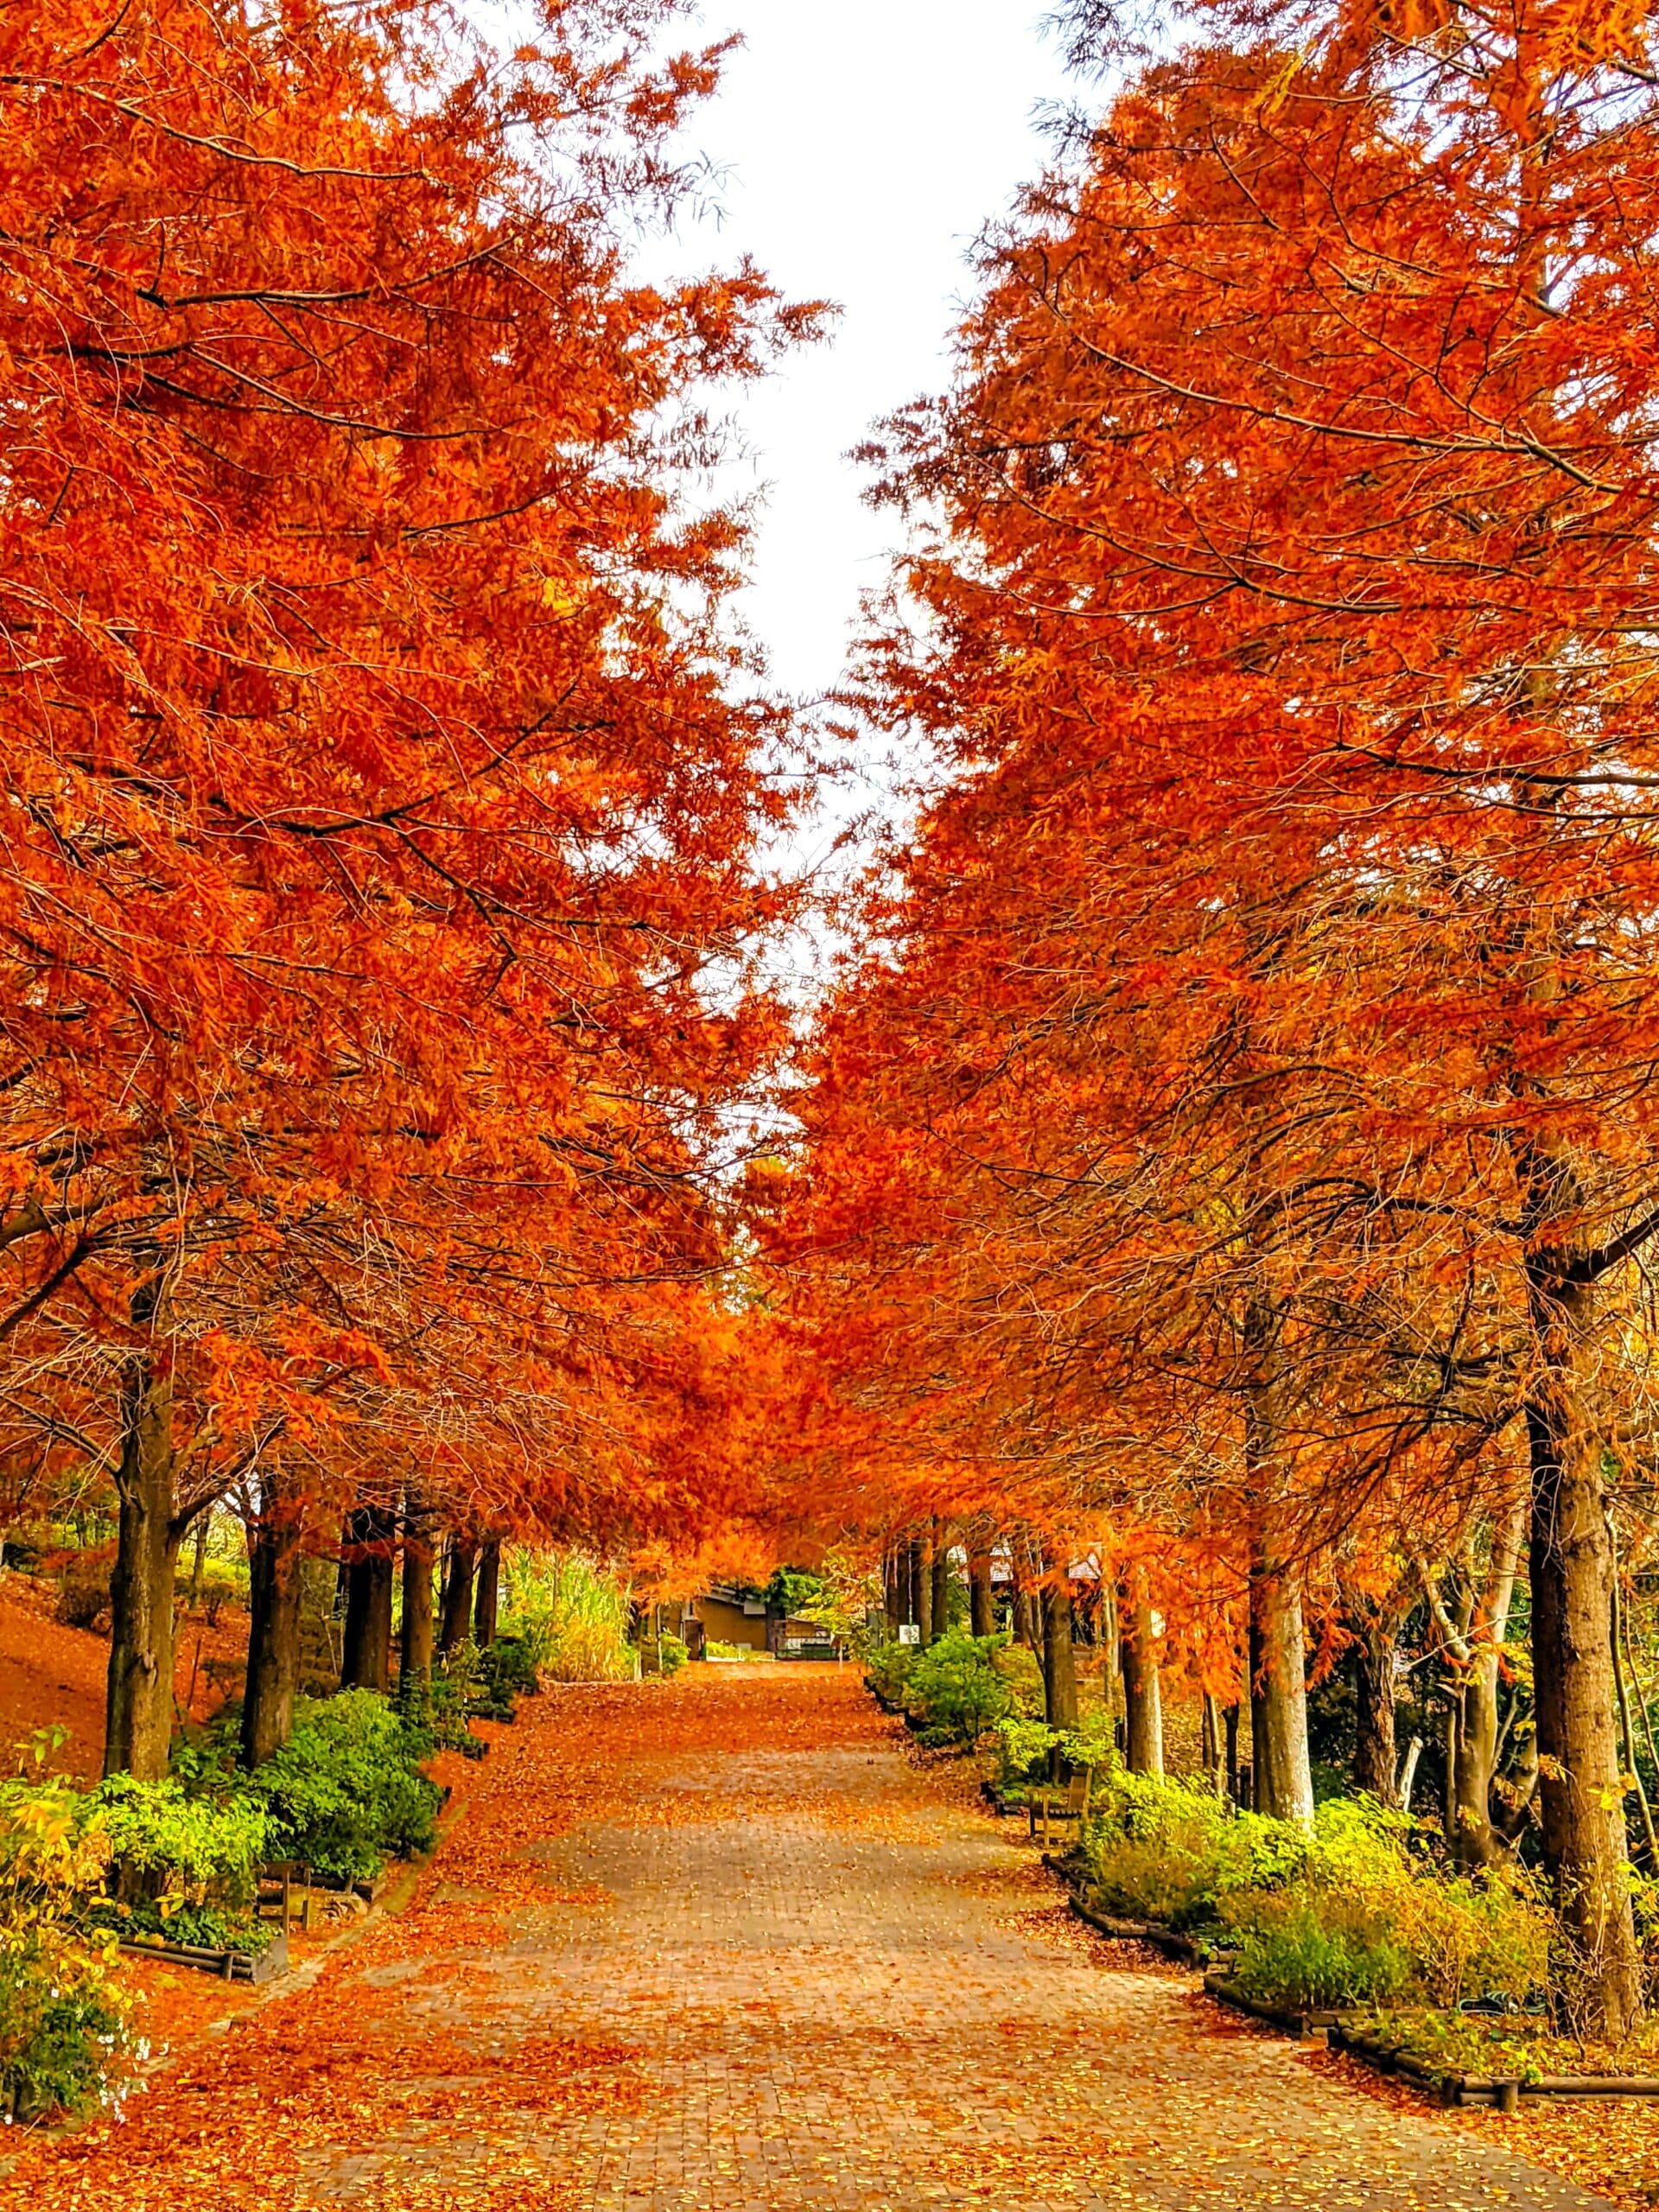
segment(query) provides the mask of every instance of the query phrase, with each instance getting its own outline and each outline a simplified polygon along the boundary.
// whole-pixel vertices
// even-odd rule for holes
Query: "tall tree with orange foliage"
[[[751,698],[717,613],[741,538],[733,517],[687,510],[672,477],[711,378],[747,376],[810,324],[747,268],[664,289],[631,282],[620,240],[629,220],[671,208],[683,184],[664,149],[717,70],[716,52],[652,59],[658,6],[547,4],[531,45],[496,55],[437,7],[383,0],[264,11],[144,0],[130,9],[24,5],[0,26],[0,345],[11,446],[0,512],[0,693],[10,803],[0,835],[0,918],[9,963],[3,1095],[10,1419],[50,1448],[105,1456],[121,1501],[108,1760],[153,1773],[167,1757],[172,1564],[191,1515],[279,1445],[288,1480],[329,1463],[331,1423],[355,1393],[440,1404],[445,1361],[475,1407],[558,1403],[596,1387],[595,1429],[626,1404],[630,1349],[653,1361],[664,1285],[694,1280],[719,1260],[697,1168],[719,1101],[777,1034],[762,995],[705,982],[713,959],[728,985],[776,906],[751,863],[756,834],[780,817],[773,711]],[[488,1479],[526,1485],[509,1449]]]
[[[1526,1458],[1545,1853],[1600,2022],[1616,2037],[1638,2011],[1611,1666],[1607,1471],[1646,1432],[1646,1379],[1624,1356],[1633,1262],[1659,1228],[1652,915],[1659,900],[1652,760],[1655,380],[1645,339],[1648,265],[1659,222],[1659,111],[1634,18],[1526,5],[1501,19],[1449,3],[1402,20],[1347,10],[1208,8],[1204,48],[1149,62],[987,257],[952,395],[898,425],[886,451],[893,495],[940,527],[906,572],[929,623],[895,622],[876,652],[874,696],[943,746],[956,787],[928,807],[872,922],[884,944],[827,1025],[810,1123],[828,1194],[813,1201],[808,1245],[903,1235],[855,1221],[881,1162],[923,1158],[903,1290],[908,1325],[955,1348],[975,1412],[1038,1440],[1048,1478],[1082,1498],[1115,1482],[1150,1521],[1226,1529],[1250,1559],[1254,1683],[1293,1767],[1302,1663],[1296,1589],[1308,1562],[1382,1502],[1393,1516],[1449,1500],[1501,1511],[1517,1448]],[[857,1349],[830,1316],[828,1357]],[[1082,41],[1111,18],[1079,8]]]

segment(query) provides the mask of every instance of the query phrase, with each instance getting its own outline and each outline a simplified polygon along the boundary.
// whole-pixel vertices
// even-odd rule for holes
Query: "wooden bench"
[[[1073,1772],[1064,1783],[1032,1785],[1027,1800],[1032,1837],[1044,1845],[1054,1840],[1057,1829],[1069,1826],[1080,1827],[1088,1816],[1093,1770],[1087,1768]]]

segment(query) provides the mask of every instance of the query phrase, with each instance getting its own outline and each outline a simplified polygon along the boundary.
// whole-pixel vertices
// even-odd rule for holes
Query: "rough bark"
[[[127,1363],[120,1387],[120,1452],[115,1477],[118,1502],[118,1554],[111,1583],[111,1643],[107,1679],[104,1773],[127,1771],[142,1779],[159,1779],[167,1770],[174,1715],[174,1614],[175,1568],[188,1520],[178,1510],[170,1367],[163,1347],[137,1351]],[[160,1287],[145,1286],[133,1300],[132,1319],[140,1327],[155,1327],[162,1319]]]
[[[1356,1734],[1352,1777],[1354,1789],[1390,1807],[1395,1803],[1396,1748],[1395,1672],[1397,1630],[1392,1620],[1372,1618],[1354,1624],[1357,1636],[1350,1656],[1356,1695]]]
[[[1030,1591],[1023,1583],[1016,1582],[1013,1597],[1013,1630],[1014,1643],[1028,1649],[1036,1650],[1039,1641],[1035,1611]]]
[[[1625,1867],[1627,1851],[1618,1747],[1611,1647],[1613,1562],[1605,1512],[1601,1439],[1586,1414],[1592,1387],[1594,1285],[1573,1280],[1554,1255],[1529,1269],[1535,1349],[1534,1385],[1525,1408],[1529,1453],[1531,1615],[1544,1863],[1554,1882],[1563,1925],[1577,1957],[1582,2018],[1596,2032],[1617,2042],[1630,2031],[1642,2011],[1640,1972]]]
[[[385,1693],[391,1688],[391,1646],[397,1516],[389,1508],[372,1506],[358,1509],[350,1520],[346,1605],[341,1675],[341,1688],[365,1688]]]
[[[932,1635],[935,1639],[946,1634],[949,1629],[950,1553],[949,1530],[941,1529],[938,1535],[931,1560],[931,1611]]]
[[[500,1543],[493,1538],[480,1547],[477,1564],[474,1608],[474,1641],[482,1649],[496,1640],[499,1605]]]
[[[1124,1759],[1131,1772],[1160,1775],[1165,1771],[1160,1672],[1157,1635],[1143,1569],[1134,1569],[1124,1586],[1120,1608],[1125,1718]]]
[[[247,1675],[240,1730],[240,1753],[244,1765],[256,1768],[289,1741],[300,1671],[302,1587],[302,1521],[273,1478],[266,1480],[250,1556],[250,1630]]]
[[[1282,1494],[1282,1447],[1280,1435],[1277,1321],[1273,1307],[1265,1298],[1252,1298],[1245,1315],[1244,1337],[1251,1375],[1244,1399],[1244,1459],[1250,1522],[1249,1624],[1253,1787],[1255,1808],[1271,1816],[1306,1824],[1313,1818],[1313,1798],[1307,1736],[1305,1656],[1299,1571],[1283,1556],[1275,1523],[1275,1502]]]
[[[976,1638],[991,1635],[995,1630],[992,1579],[992,1560],[988,1547],[973,1547],[969,1552],[969,1624],[971,1634]]]
[[[435,1642],[435,1624],[433,1604],[433,1554],[429,1516],[419,1497],[412,1491],[405,1499],[402,1569],[402,1617],[400,1646],[400,1685],[407,1693],[423,1689],[430,1682]]]
[[[475,1541],[452,1531],[448,1542],[442,1592],[440,1647],[445,1654],[457,1648],[467,1637],[470,1620],[474,1571],[476,1555]]]
[[[1307,1734],[1304,1638],[1300,1592],[1294,1573],[1275,1559],[1265,1542],[1259,1540],[1250,1572],[1250,1607],[1252,1751],[1255,1808],[1272,1817],[1306,1824],[1313,1818],[1313,1798]]]
[[[1077,1689],[1069,1586],[1063,1565],[1052,1568],[1042,1589],[1043,1669],[1046,1719],[1052,1727],[1076,1728],[1078,1712]]]
[[[1425,1570],[1423,1580],[1447,1664],[1449,1707],[1446,1738],[1446,1827],[1454,1856],[1464,1866],[1490,1865],[1508,1853],[1508,1839],[1492,1818],[1492,1790],[1500,1756],[1500,1664],[1527,1515],[1527,1502],[1523,1497],[1503,1516],[1493,1535],[1490,1554],[1484,1573],[1471,1555],[1465,1564],[1465,1595],[1459,1615],[1455,1618],[1436,1578]]]

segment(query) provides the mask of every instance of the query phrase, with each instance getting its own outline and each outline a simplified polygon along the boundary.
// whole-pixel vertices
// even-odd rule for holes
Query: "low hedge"
[[[1211,1937],[1235,1951],[1234,1982],[1255,2001],[1300,2010],[1417,2005],[1451,2009],[1472,1998],[1522,2006],[1547,1985],[1552,1919],[1531,1878],[1517,1869],[1464,1874],[1434,1859],[1408,1819],[1366,1799],[1338,1799],[1319,1806],[1310,1828],[1234,1809],[1203,1783],[1129,1775],[1115,1758],[1101,1770],[1082,1853],[1093,1894],[1106,1910]]]

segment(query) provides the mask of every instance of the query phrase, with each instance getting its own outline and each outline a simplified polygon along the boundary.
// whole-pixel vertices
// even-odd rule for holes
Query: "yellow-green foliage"
[[[632,1679],[635,1667],[628,1640],[628,1609],[626,1591],[615,1579],[581,1553],[534,1554],[516,1548],[506,1556],[505,1580],[505,1617],[530,1649],[541,1677],[552,1681],[611,1681]]]
[[[114,1938],[85,1935],[77,1923],[104,1891],[109,1851],[98,1812],[72,1787],[35,1774],[0,1783],[0,2111],[74,2108],[96,2098],[126,2037],[127,2003],[113,1976]]]
[[[1497,1872],[1476,1878],[1456,1873],[1411,1848],[1408,1821],[1363,1799],[1321,1805],[1311,1830],[1231,1809],[1204,1783],[1128,1775],[1115,1763],[1099,1778],[1086,1854],[1096,1891],[1109,1909],[1210,1933],[1217,1945],[1236,1948],[1236,1978],[1246,1993],[1263,2001],[1299,2007],[1410,2003],[1451,2007],[1470,1995],[1497,1994],[1519,2003],[1546,1981],[1550,1919],[1524,1875]]]

